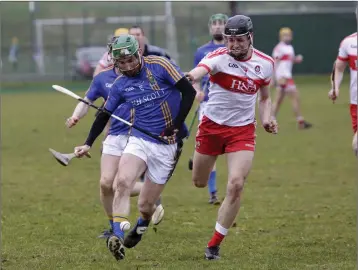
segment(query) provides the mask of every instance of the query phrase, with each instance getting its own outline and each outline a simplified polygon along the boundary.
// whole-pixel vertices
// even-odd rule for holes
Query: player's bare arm
[[[200,67],[196,67],[192,70],[186,75],[189,79],[195,83],[197,82],[200,83],[200,81],[203,77],[209,73],[208,69],[202,66],[198,66]]]
[[[205,94],[201,87],[201,84],[198,82],[194,82],[193,84],[193,88],[194,88],[196,92],[196,96],[195,98],[198,102],[202,102],[204,100],[205,96]]]
[[[195,68],[188,73],[186,75],[187,79],[193,83],[193,86],[196,91],[196,98],[198,102],[200,102],[204,100],[205,94],[201,88],[200,83],[201,79],[210,72],[205,68],[201,66]]]
[[[329,97],[331,100],[335,100],[338,98],[339,94],[339,89],[342,82],[345,69],[347,65],[347,62],[337,59],[335,62],[334,74],[333,83],[334,83],[333,87],[330,91],[329,93]]]
[[[203,90],[201,88],[200,82],[203,77],[209,73],[207,69],[203,67],[199,66],[201,67],[197,67],[190,71],[187,75],[188,79],[192,81],[193,82],[193,86],[194,88],[197,92],[196,98],[198,102],[200,102],[204,100],[205,94]]]
[[[271,120],[271,100],[270,95],[269,86],[263,86],[260,88],[259,101],[259,115],[263,126],[267,132],[271,133],[276,134],[278,130],[277,122],[275,120]]]
[[[69,117],[66,121],[66,125],[69,129],[70,128],[76,125],[80,119],[81,119],[86,115],[87,115],[89,107],[88,105],[82,102],[79,102],[75,108],[73,113],[71,117]],[[89,100],[86,96],[84,99],[92,103],[94,101]]]

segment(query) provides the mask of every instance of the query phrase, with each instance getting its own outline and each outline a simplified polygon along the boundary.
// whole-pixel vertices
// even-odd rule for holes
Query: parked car
[[[93,73],[98,63],[98,62],[106,51],[107,51],[107,47],[93,46],[91,47],[81,47],[76,50],[75,54],[75,58],[72,62],[72,79],[76,80],[77,79],[92,79]]]

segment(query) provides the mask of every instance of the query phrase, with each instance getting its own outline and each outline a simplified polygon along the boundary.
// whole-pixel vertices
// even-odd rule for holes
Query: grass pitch
[[[315,269],[354,269],[356,264],[356,190],[355,185],[357,164],[351,150],[351,139],[352,135],[349,112],[348,82],[342,86],[340,100],[334,105],[326,98],[330,80],[326,77],[301,77],[296,80],[301,92],[303,114],[314,126],[311,130],[299,131],[287,99],[278,117],[280,128],[278,136],[267,135],[262,128],[258,126],[257,148],[254,164],[245,188],[241,211],[237,219],[238,227],[231,229],[222,246],[220,261],[208,262],[203,259],[203,251],[213,231],[218,208],[207,204],[208,195],[207,189],[196,189],[191,182],[191,174],[187,167],[188,158],[192,155],[194,143],[193,136],[187,143],[175,173],[163,194],[165,216],[156,233],[151,228],[136,248],[128,250],[124,261],[116,262],[105,246],[105,240],[95,238],[102,230],[107,228],[107,220],[99,201],[99,139],[92,151],[92,159],[75,160],[67,167],[62,167],[53,159],[48,151],[49,147],[64,152],[70,152],[85,139],[93,119],[94,109],[75,129],[67,130],[64,126],[64,121],[71,113],[77,102],[50,89],[50,84],[40,92],[25,92],[2,95],[2,258],[3,269],[78,269],[89,270],[108,269]],[[220,197],[224,195],[227,178],[225,158],[220,157],[218,167],[218,182]],[[132,201],[131,221],[135,222],[137,214],[135,197]]]

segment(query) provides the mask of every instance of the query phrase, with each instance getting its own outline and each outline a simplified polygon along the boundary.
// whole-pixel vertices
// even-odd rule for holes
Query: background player
[[[107,51],[102,57],[99,62],[94,72],[94,75],[98,74],[100,71],[110,67],[114,65],[113,64],[110,56]],[[111,37],[108,44],[110,44],[113,42],[114,38],[120,36],[118,35],[127,34],[129,30],[126,28],[119,28],[115,30],[114,34],[115,35]]]
[[[162,56],[170,60],[172,60],[168,53],[162,48],[152,45],[148,44],[146,36],[144,34],[144,30],[139,26],[135,25],[130,28],[129,29],[129,34],[134,36],[137,40],[143,56],[147,56],[151,55]]]
[[[228,16],[224,14],[215,14],[210,17],[208,25],[212,40],[206,44],[198,48],[195,54],[194,59],[194,67],[196,67],[203,58],[209,53],[221,47],[225,47],[223,36],[224,28],[226,23],[228,19]],[[198,115],[199,117],[199,122],[201,121],[203,116],[206,105],[209,97],[208,93],[209,83],[209,76],[205,76],[201,81],[202,82],[197,82],[193,85],[197,92],[197,99],[200,103]],[[211,173],[210,174],[208,183],[209,197],[209,203],[215,205],[220,204],[217,194],[216,177],[216,164],[215,164]],[[192,158],[189,161],[189,169],[192,170]]]
[[[303,59],[302,55],[295,55],[294,49],[291,43],[292,41],[292,32],[290,28],[286,27],[280,29],[279,34],[279,38],[280,42],[276,46],[273,51],[273,57],[275,60],[275,83],[277,87],[276,97],[273,106],[273,115],[275,119],[280,108],[282,102],[286,94],[291,98],[292,105],[294,113],[295,114],[299,129],[306,129],[312,127],[312,124],[305,121],[301,113],[299,94],[298,92],[292,76],[292,69],[294,63],[301,63]]]
[[[143,234],[147,229],[154,211],[153,206],[163,190],[166,183],[173,172],[181,152],[182,144],[181,139],[188,135],[184,128],[184,121],[191,108],[196,92],[192,86],[183,75],[179,68],[163,57],[154,56],[142,57],[138,43],[132,35],[122,35],[116,39],[113,45],[112,57],[123,75],[116,80],[113,85],[105,106],[106,111],[113,112],[122,102],[128,102],[132,104],[135,110],[135,124],[157,136],[161,134],[167,139],[168,145],[158,141],[138,131],[133,129],[119,164],[119,170],[114,184],[116,197],[114,204],[114,229],[113,234],[107,241],[108,248],[118,261],[125,257],[124,246],[131,249],[141,240]],[[136,179],[146,171],[146,180],[139,196],[138,208],[142,215],[124,241],[124,230],[121,224],[128,224],[128,217],[130,209],[130,203],[129,196]],[[109,118],[108,114],[102,112],[97,116],[84,146],[75,147],[75,153],[80,156],[84,155],[104,128]]]
[[[352,144],[353,150],[356,156],[358,155],[357,150],[357,72],[358,68],[357,59],[357,32],[345,37],[340,45],[338,55],[334,65],[334,75],[332,88],[329,93],[329,98],[334,101],[338,98],[340,91],[340,87],[343,77],[344,71],[348,62],[350,69],[350,111],[352,124],[352,128],[354,133]]]
[[[271,104],[269,92],[269,86],[274,67],[274,62],[272,58],[253,48],[253,25],[250,18],[242,15],[237,15],[228,19],[224,32],[224,37],[226,44],[226,48],[220,48],[207,55],[189,74],[192,80],[197,81],[207,74],[210,74],[209,100],[196,137],[196,148],[193,163],[193,181],[196,187],[205,187],[210,173],[218,156],[226,153],[228,166],[228,180],[226,196],[218,212],[218,217],[215,228],[215,232],[205,251],[205,259],[219,259],[219,247],[239,211],[241,194],[253,161],[255,146],[255,105],[258,91],[260,91],[259,106],[259,114],[263,126],[268,133],[277,133],[277,123],[271,120]]]

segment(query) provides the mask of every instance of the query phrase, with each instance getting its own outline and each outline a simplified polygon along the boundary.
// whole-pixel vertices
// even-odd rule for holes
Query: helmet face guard
[[[253,45],[253,26],[252,22],[250,18],[242,15],[237,15],[229,19],[225,27],[224,33],[223,35],[229,51],[229,54],[236,59],[240,60],[244,59],[247,55],[250,49]],[[249,42],[247,46],[243,47],[242,43],[245,41],[241,38],[245,36],[248,38]],[[240,45],[235,45],[238,43]]]
[[[110,47],[110,55],[115,67],[118,68],[121,73],[127,76],[133,76],[137,75],[140,70],[141,66],[141,58],[139,52],[139,45],[137,41],[133,36],[129,35],[122,35],[114,39]]]

